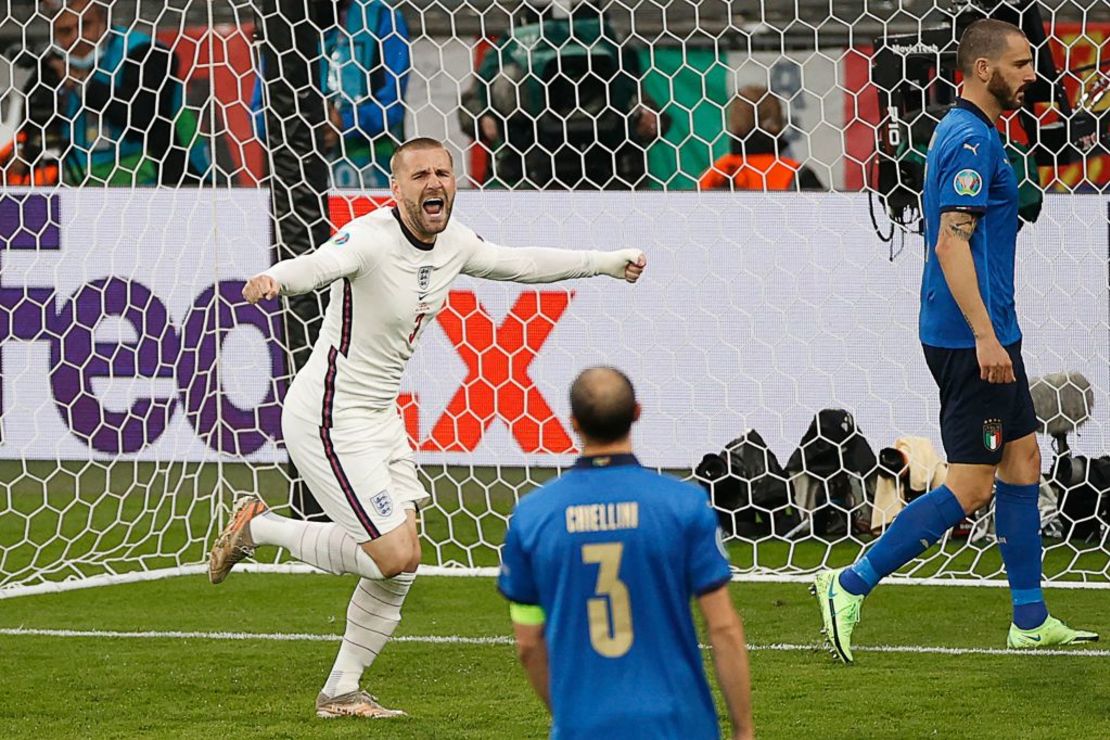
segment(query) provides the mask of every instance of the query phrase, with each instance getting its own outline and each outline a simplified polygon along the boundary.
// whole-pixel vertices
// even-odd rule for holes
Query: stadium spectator
[[[196,117],[184,104],[176,57],[147,33],[110,23],[109,4],[98,0],[54,0],[41,6],[50,17],[52,44],[41,56],[24,89],[28,111],[16,139],[20,149],[4,170],[7,184],[29,183],[35,167],[34,182],[42,183],[40,167],[50,158],[49,179],[76,185],[180,185],[201,180],[209,169],[209,154],[205,143],[196,136]]]
[[[647,184],[647,149],[667,131],[669,119],[641,89],[642,70],[634,45],[620,42],[604,14],[591,3],[580,3],[570,14],[542,16],[526,10],[522,22],[502,37],[481,62],[472,85],[463,93],[458,113],[461,129],[492,154],[492,164],[484,183],[496,187],[537,188],[632,189]]]
[[[333,186],[343,188],[385,188],[389,186],[389,162],[396,148],[404,139],[405,96],[411,67],[410,32],[401,12],[378,0],[340,0],[324,10],[332,16],[323,20],[324,31],[320,59],[320,87],[327,101],[327,123],[323,132],[324,151],[329,159]],[[252,99],[255,126],[260,138],[265,139],[265,122],[263,112],[262,75],[258,75]]]
[[[730,568],[723,551],[716,517],[701,489],[642,468],[632,452],[630,429],[641,413],[631,382],[623,373],[611,368],[590,368],[579,375],[570,390],[571,422],[582,443],[582,455],[569,473],[520,501],[512,517],[503,549],[499,589],[508,599],[520,658],[532,686],[553,715],[552,738],[718,738],[719,728],[691,615],[690,600],[696,598],[705,620],[718,677],[736,738],[753,736],[747,656],[742,623],[729,597]]]
[[[785,155],[786,143],[783,137],[786,122],[780,99],[765,87],[752,85],[741,88],[727,109],[730,151],[715,161],[699,180],[699,190],[725,189],[730,190],[780,191],[797,190],[825,190],[824,186],[810,168]]]

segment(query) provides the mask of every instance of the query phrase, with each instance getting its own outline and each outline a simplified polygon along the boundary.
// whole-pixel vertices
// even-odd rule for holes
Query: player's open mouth
[[[444,200],[439,198],[432,198],[424,201],[422,206],[425,213],[432,216],[437,216],[443,213],[444,209]]]

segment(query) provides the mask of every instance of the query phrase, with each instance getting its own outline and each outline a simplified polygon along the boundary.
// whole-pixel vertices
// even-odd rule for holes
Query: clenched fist
[[[280,285],[275,279],[264,273],[255,276],[249,279],[244,286],[242,293],[245,300],[251,304],[255,304],[262,300],[276,298],[280,293]]]
[[[635,283],[640,277],[646,265],[646,257],[642,251],[638,249],[628,248],[600,253],[600,273],[619,279],[623,279],[630,283]]]
[[[643,272],[646,266],[646,257],[641,251],[636,259],[628,261],[625,267],[624,279],[630,283],[635,283],[639,278]]]

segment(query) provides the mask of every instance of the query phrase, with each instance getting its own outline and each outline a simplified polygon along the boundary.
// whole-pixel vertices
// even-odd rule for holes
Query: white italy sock
[[[357,541],[339,525],[332,523],[316,523],[283,517],[269,511],[250,520],[251,539],[258,545],[275,545],[286,549],[297,559],[333,574],[355,574],[367,579],[383,580],[383,575],[373,560],[362,548]]]
[[[402,604],[415,578],[415,573],[403,573],[390,579],[384,580],[361,579],[355,590],[348,607],[346,630],[332,671],[323,689],[325,695],[332,697],[358,690],[361,676],[381,651],[400,621]]]

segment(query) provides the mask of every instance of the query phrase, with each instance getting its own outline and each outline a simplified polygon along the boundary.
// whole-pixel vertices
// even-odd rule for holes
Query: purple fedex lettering
[[[138,451],[161,436],[174,412],[174,396],[136,399],[126,413],[106,410],[97,399],[91,387],[91,380],[98,377],[115,378],[172,378],[180,349],[178,335],[169,322],[166,307],[150,290],[140,283],[113,277],[87,283],[61,308],[56,323],[66,330],[52,342],[50,383],[57,408],[71,430],[98,451],[114,454]],[[120,316],[134,327],[139,340],[132,343],[96,342],[94,334],[103,317]]]
[[[57,251],[60,247],[59,212],[59,197],[28,193],[0,195],[0,250]],[[54,292],[51,288],[7,287],[0,285],[0,347],[9,338],[28,340],[40,339],[44,329],[53,328],[56,321],[53,298]],[[0,387],[0,416],[4,410],[2,391]],[[0,377],[3,372],[2,355],[0,351]]]
[[[280,439],[280,399],[284,394],[285,356],[281,349],[282,328],[277,300],[251,307],[240,300],[242,281],[225,281],[201,294],[185,319],[185,342],[171,323],[165,304],[141,283],[117,277],[106,277],[87,283],[63,301],[51,285],[4,285],[0,271],[0,364],[8,339],[50,343],[50,384],[57,410],[74,435],[94,449],[105,454],[133,453],[155,442],[166,431],[180,397],[193,427],[211,449],[247,455],[258,450],[268,439]],[[58,195],[0,194],[0,252],[57,252],[61,247]],[[236,326],[252,326],[265,338],[272,372],[256,379],[269,388],[265,399],[258,409],[240,409],[229,400],[219,373],[218,352],[227,333]],[[110,378],[118,382],[136,378],[175,379],[178,393],[136,398],[125,411],[106,410],[93,391],[95,378]],[[134,329],[136,341],[97,341],[96,331],[105,317],[117,317]],[[5,410],[0,396],[0,415]]]
[[[256,409],[242,409],[233,404],[224,390],[216,359],[227,332],[235,326],[254,326],[266,340],[281,336],[280,305],[276,299],[250,306],[241,299],[243,281],[220,281],[218,298],[213,288],[207,289],[197,297],[183,329],[183,349],[178,368],[178,381],[187,417],[196,431],[211,449],[245,456],[256,451],[270,438],[280,439],[280,407],[277,400],[282,391],[272,379],[284,377],[284,356],[278,343],[267,341],[270,355],[271,374],[263,379],[269,386],[263,402]]]
[[[59,199],[57,195],[49,196],[31,193],[0,195],[0,249],[19,250],[56,250],[60,249]]]

